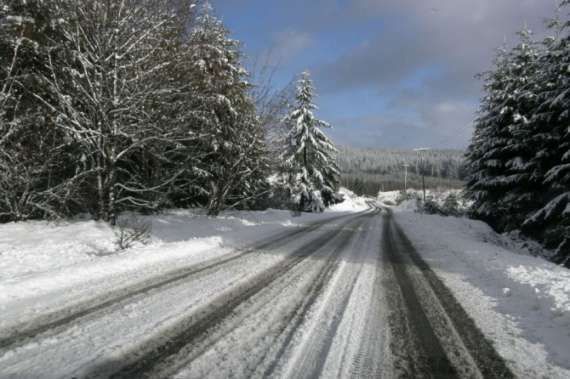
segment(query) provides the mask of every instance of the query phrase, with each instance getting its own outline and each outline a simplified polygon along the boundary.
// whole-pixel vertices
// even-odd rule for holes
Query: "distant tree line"
[[[470,174],[467,186],[469,196],[474,202],[473,215],[488,222],[500,231],[519,229],[556,251],[555,261],[570,266],[570,38],[568,17],[557,17],[548,23],[552,36],[542,41],[535,41],[530,31],[524,30],[519,33],[520,42],[511,49],[503,48],[498,51],[493,68],[483,75],[486,94],[481,103],[474,136],[467,154]],[[561,15],[568,9],[569,1],[560,2]]]
[[[422,177],[414,174],[408,175],[407,184],[402,172],[399,173],[382,175],[380,174],[371,174],[363,173],[353,174],[343,173],[341,177],[341,185],[360,195],[372,196],[376,196],[379,191],[403,191],[407,185],[408,189],[422,189]],[[465,182],[461,180],[427,176],[424,178],[427,189],[437,190],[460,189],[464,188]]]
[[[404,190],[405,184],[405,173],[407,169],[407,188],[421,188],[422,184],[421,179],[422,174],[426,176],[426,187],[431,188],[461,188],[464,184],[463,180],[466,175],[464,152],[459,150],[433,150],[423,151],[419,153],[411,150],[389,150],[361,149],[346,147],[339,147],[339,153],[337,157],[338,165],[342,173],[341,184],[359,194],[374,196],[380,191]]]
[[[291,128],[280,119],[291,111],[291,92],[274,93],[250,85],[239,42],[230,38],[230,34],[208,4],[192,0],[0,0],[0,222],[42,218],[59,218],[85,212],[114,224],[119,212],[128,210],[151,212],[170,207],[205,207],[212,216],[227,208],[255,208],[267,205],[274,191],[267,178],[273,173],[282,171],[283,162],[275,158],[276,143],[269,143],[273,131]],[[323,189],[322,182],[311,187],[315,192]],[[313,151],[307,167],[321,151]],[[310,130],[318,129],[320,125],[309,124]]]

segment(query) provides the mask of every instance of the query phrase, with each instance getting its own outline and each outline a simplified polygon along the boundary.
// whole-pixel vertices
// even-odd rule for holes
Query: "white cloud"
[[[293,30],[287,30],[275,34],[273,40],[273,46],[270,51],[270,53],[273,57],[274,60],[282,64],[288,63],[304,51],[312,46],[315,41],[309,33]]]

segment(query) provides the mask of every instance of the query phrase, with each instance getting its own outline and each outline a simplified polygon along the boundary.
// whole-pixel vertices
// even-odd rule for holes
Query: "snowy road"
[[[0,378],[130,378],[153,377],[195,378],[210,377],[292,377],[296,378],[335,377],[512,377],[511,373],[450,293],[414,250],[388,212],[376,210],[330,219],[272,237],[266,242],[201,263],[174,269],[168,273],[124,285],[104,294],[95,294],[67,307],[55,307],[29,317],[2,323],[0,330]]]

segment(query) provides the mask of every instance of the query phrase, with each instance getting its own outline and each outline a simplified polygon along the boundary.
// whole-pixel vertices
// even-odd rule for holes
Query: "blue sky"
[[[515,32],[526,24],[539,35],[544,33],[544,20],[554,14],[555,0],[276,0],[212,0],[216,13],[244,46],[244,51],[251,61],[269,58],[277,67],[274,83],[277,87],[286,85],[295,75],[307,69],[312,73],[318,93],[319,117],[334,125],[329,132],[337,144],[376,148],[410,148],[421,146],[440,148],[463,148],[468,145],[482,84],[473,76],[489,68],[496,47],[516,41]]]

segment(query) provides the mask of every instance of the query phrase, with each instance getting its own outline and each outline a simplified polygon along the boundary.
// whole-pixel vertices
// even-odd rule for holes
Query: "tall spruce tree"
[[[504,219],[505,212],[501,208],[500,201],[503,194],[502,189],[504,183],[499,178],[505,167],[502,158],[502,151],[506,144],[508,137],[508,127],[513,114],[512,110],[505,106],[509,98],[508,89],[510,57],[506,51],[501,48],[498,53],[494,63],[495,69],[484,74],[485,83],[484,88],[486,93],[480,106],[479,115],[475,123],[475,129],[473,138],[467,152],[467,157],[470,173],[467,184],[467,193],[474,202],[472,210],[475,216],[492,223]]]
[[[286,148],[282,155],[283,169],[290,193],[302,207],[311,202],[319,201],[314,196],[326,196],[337,190],[339,173],[336,162],[336,155],[337,151],[333,143],[323,132],[321,128],[330,128],[329,124],[315,117],[314,112],[317,108],[313,102],[315,90],[309,72],[304,72],[298,81],[297,86],[296,104],[293,110],[283,121],[289,130],[286,140]]]
[[[570,119],[570,42],[569,23],[556,18],[549,24],[554,36],[545,40],[545,52],[541,59],[541,71],[538,79],[542,85],[538,94],[538,105],[535,111],[534,125],[535,129],[532,141],[535,151],[532,161],[542,180],[540,192],[542,206],[530,214],[523,226],[523,230],[545,242],[546,246],[557,251],[556,261],[570,265],[570,131],[568,127]],[[562,10],[570,5],[570,1],[561,1]]]
[[[539,45],[532,40],[532,33],[527,30],[519,31],[520,43],[511,50],[511,61],[509,71],[511,79],[507,88],[514,112],[511,123],[508,127],[508,139],[504,149],[505,171],[503,176],[510,185],[505,189],[503,201],[508,216],[504,223],[506,230],[519,228],[521,224],[532,210],[536,208],[540,202],[541,177],[539,168],[533,161],[535,144],[533,140],[536,134],[536,124],[535,111],[539,103],[538,95],[541,85],[538,79],[541,72],[540,59],[542,52]]]
[[[521,42],[511,50],[501,49],[495,61],[495,69],[485,74],[485,90],[487,94],[483,100],[476,123],[475,134],[467,154],[471,175],[467,184],[467,192],[474,201],[473,211],[476,216],[485,220],[500,230],[511,230],[519,227],[536,204],[540,179],[537,175],[532,161],[534,150],[531,141],[534,135],[533,124],[534,110],[537,103],[537,89],[536,77],[539,70],[538,60],[539,52],[528,31],[519,32]]]
[[[216,215],[227,207],[243,205],[263,191],[268,167],[263,131],[255,113],[255,107],[249,94],[250,86],[246,79],[248,75],[241,63],[241,55],[239,42],[230,38],[229,32],[220,20],[216,18],[210,5],[206,2],[191,33],[189,43],[192,49],[191,62],[195,70],[194,92],[198,95],[196,107],[199,111],[196,124],[197,148],[203,157],[198,164],[198,170],[201,174],[202,190],[206,200],[206,206],[210,215]]]
[[[546,39],[541,46],[532,41],[529,32],[521,32],[521,43],[509,51],[503,51],[496,60],[494,69],[486,75],[485,90],[487,94],[482,102],[474,136],[467,155],[471,175],[466,188],[474,201],[473,214],[487,221],[500,231],[521,228],[523,232],[541,241],[548,247],[557,251],[554,260],[570,267],[570,135],[568,127],[570,123],[570,43],[569,22],[557,18],[549,24],[554,36]],[[570,1],[561,1],[562,10],[569,5]]]

